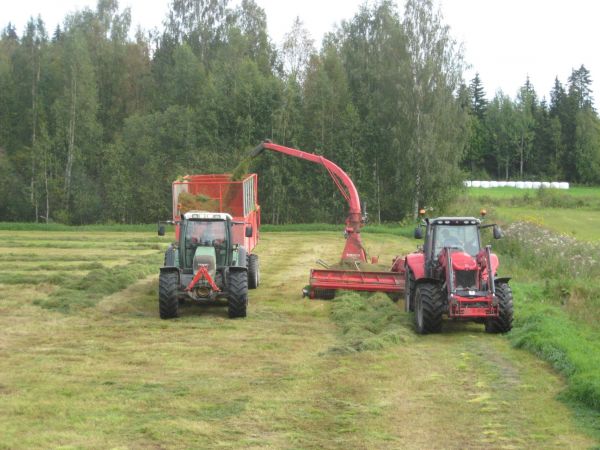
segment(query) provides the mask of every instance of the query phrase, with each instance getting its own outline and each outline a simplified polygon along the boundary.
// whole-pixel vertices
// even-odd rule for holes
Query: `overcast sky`
[[[572,69],[584,64],[591,71],[595,103],[600,104],[600,26],[596,23],[600,18],[600,1],[594,0],[436,0],[455,39],[464,44],[465,59],[473,67],[464,75],[469,81],[477,70],[480,74],[488,97],[492,97],[498,88],[513,98],[528,74],[540,97],[548,97],[556,76],[565,84]],[[266,11],[270,36],[278,45],[296,16],[300,17],[318,44],[324,33],[331,30],[336,23],[352,17],[365,0],[255,0]],[[4,28],[9,21],[16,25],[20,35],[29,16],[41,15],[49,30],[53,30],[68,12],[87,7],[95,8],[96,0],[0,0],[0,27]],[[119,0],[120,8],[131,7],[133,22],[147,28],[160,27],[167,11],[169,0]],[[403,0],[397,0],[402,7]]]

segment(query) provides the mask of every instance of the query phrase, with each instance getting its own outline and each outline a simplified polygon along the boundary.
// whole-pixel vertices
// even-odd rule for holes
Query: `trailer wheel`
[[[336,294],[336,290],[334,289],[313,289],[313,298],[315,299],[328,300],[332,300],[334,299]]]
[[[248,257],[248,261],[247,265],[248,269],[248,289],[255,289],[259,286],[260,282],[260,268],[259,259],[258,255],[254,254],[250,254]]]
[[[179,277],[177,272],[167,272],[159,274],[159,313],[161,319],[169,319],[179,317],[179,310],[178,312],[179,302],[177,296]]]
[[[430,283],[422,283],[417,286],[415,292],[415,324],[417,333],[421,334],[436,333],[441,331],[442,322],[443,306],[442,292],[438,285]]]
[[[245,270],[234,271],[230,270],[228,277],[228,314],[230,318],[246,317],[247,313],[248,295],[248,272]]]
[[[513,315],[513,297],[511,287],[506,283],[496,283],[496,295],[499,301],[499,318],[488,319],[485,323],[485,331],[489,333],[506,333],[512,329]]]
[[[407,266],[405,274],[405,312],[410,312],[414,311],[415,293],[415,281],[414,276],[411,270]]]

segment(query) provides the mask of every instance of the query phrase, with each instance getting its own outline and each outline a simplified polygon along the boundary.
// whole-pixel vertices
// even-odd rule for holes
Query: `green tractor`
[[[248,298],[249,277],[256,284],[259,277],[255,254],[248,256],[245,248],[241,245],[233,242],[233,227],[245,226],[245,222],[234,222],[230,214],[199,211],[190,211],[182,215],[181,220],[169,223],[176,225],[178,241],[170,245],[165,254],[164,265],[160,270],[159,283],[159,312],[162,319],[178,318],[180,302],[187,300],[198,303],[228,306],[228,314],[230,318],[246,317]],[[252,236],[252,226],[246,226],[245,237]],[[159,226],[159,235],[164,236],[164,226]]]

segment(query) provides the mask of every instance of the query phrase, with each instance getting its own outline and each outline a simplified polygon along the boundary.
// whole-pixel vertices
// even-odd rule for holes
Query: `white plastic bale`
[[[551,187],[551,183],[549,182],[542,182],[541,185],[542,188],[549,188]]]
[[[535,189],[539,189],[541,186],[541,182],[533,182],[532,184],[532,188]]]
[[[569,189],[569,183],[567,182],[559,182],[559,189]]]
[[[481,187],[484,188],[489,188],[490,186],[490,182],[488,181],[481,181]]]
[[[516,187],[516,182],[512,181],[507,181],[506,184],[507,187],[512,187],[512,188]]]
[[[498,186],[498,182],[496,181],[490,181],[490,187],[493,188],[497,188]]]
[[[466,187],[471,187],[472,183],[472,182],[468,180],[464,180],[466,181],[463,181],[463,185]]]
[[[471,184],[472,187],[477,188],[481,187],[481,182],[479,181],[472,181]]]
[[[505,181],[499,181],[498,183],[498,187],[505,187],[507,186],[507,182]]]
[[[558,182],[554,182],[554,181],[549,184],[551,184],[551,188],[554,188],[559,189],[560,187],[560,183]]]
[[[532,189],[533,185],[534,184],[530,181],[525,181],[524,184],[524,188],[527,189]]]
[[[516,181],[515,186],[516,188],[523,189],[525,188],[525,183],[521,181],[517,182]]]

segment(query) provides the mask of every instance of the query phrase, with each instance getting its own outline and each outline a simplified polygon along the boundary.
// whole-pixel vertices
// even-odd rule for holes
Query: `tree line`
[[[463,105],[469,110],[469,121],[470,137],[463,162],[463,167],[473,179],[524,180],[525,178],[534,180],[549,179],[596,185],[600,183],[600,121],[593,104],[590,71],[584,65],[572,70],[566,87],[556,78],[548,101],[544,98],[540,99],[528,77],[514,99],[498,91],[491,101],[487,101],[482,81],[477,73],[468,86],[462,86]]]
[[[130,9],[120,9],[117,0],[99,0],[95,8],[70,13],[59,27],[49,32],[41,18],[30,20],[21,36],[10,23],[0,34],[0,220],[51,221],[77,224],[99,222],[146,223],[170,216],[170,183],[183,174],[231,172],[253,146],[264,139],[318,153],[336,162],[352,176],[373,221],[395,221],[414,214],[421,206],[442,207],[460,188],[465,172],[505,177],[559,175],[570,181],[595,183],[598,146],[598,118],[593,107],[587,71],[583,67],[566,89],[560,87],[547,106],[529,85],[515,101],[501,94],[486,103],[481,80],[463,83],[464,60],[460,50],[431,0],[409,0],[402,11],[390,0],[362,5],[354,16],[326,34],[318,50],[299,18],[279,46],[268,36],[265,12],[252,0],[245,0],[233,8],[227,0],[172,0],[162,30],[132,30]],[[310,163],[268,153],[253,162],[251,170],[259,173],[263,221],[273,223],[339,221],[348,209],[324,170]]]

